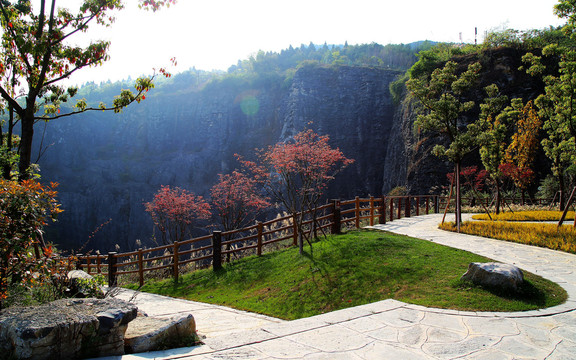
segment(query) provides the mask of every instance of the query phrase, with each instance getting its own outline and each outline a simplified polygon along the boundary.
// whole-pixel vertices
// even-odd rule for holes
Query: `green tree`
[[[73,39],[80,33],[87,32],[90,26],[94,24],[109,26],[114,22],[113,12],[123,8],[121,0],[83,0],[75,13],[67,9],[57,7],[57,0],[39,0],[37,10],[26,0],[11,1],[3,0],[0,3],[0,23],[2,27],[2,42],[0,50],[0,110],[8,113],[6,136],[0,136],[0,148],[9,153],[14,146],[10,143],[15,125],[20,124],[20,142],[18,148],[18,175],[20,179],[28,178],[32,159],[32,144],[35,126],[38,122],[51,120],[92,110],[110,110],[118,112],[131,103],[143,100],[147,91],[154,87],[153,80],[154,76],[138,78],[135,83],[135,92],[124,90],[108,105],[101,103],[97,106],[89,106],[84,99],[77,99],[71,110],[61,112],[61,105],[75,96],[77,91],[76,87],[65,87],[59,84],[76,72],[86,67],[99,65],[108,59],[109,41],[95,41],[85,47],[75,46]],[[160,6],[173,4],[175,0],[161,1],[140,0],[140,7],[156,11]],[[8,164],[4,162],[3,177],[9,178]],[[167,74],[164,70],[160,69],[160,73]]]
[[[475,136],[473,129],[464,126],[462,115],[472,109],[476,103],[472,101],[466,101],[464,93],[474,85],[481,67],[479,63],[470,64],[466,70],[458,74],[458,63],[449,60],[442,68],[438,68],[433,71],[430,78],[424,75],[410,79],[406,85],[409,91],[421,103],[420,112],[414,125],[417,131],[440,133],[447,141],[447,145],[436,145],[433,151],[435,155],[446,157],[455,164],[456,182],[456,223],[459,231],[461,219],[460,172],[463,157],[473,149]]]
[[[540,95],[534,102],[539,109],[538,113],[544,122],[543,128],[548,136],[541,142],[545,153],[552,162],[552,173],[558,180],[560,190],[565,194],[566,186],[567,170],[576,162],[576,48],[573,44],[576,39],[576,2],[572,0],[561,0],[554,7],[555,14],[562,18],[567,19],[567,24],[562,28],[572,42],[552,43],[544,47],[542,51],[542,56],[538,56],[532,53],[527,53],[522,60],[529,65],[527,72],[533,75],[542,77],[545,84],[545,93]],[[543,56],[558,60],[558,72],[551,74],[546,74],[547,69],[542,60]],[[560,198],[560,208],[564,209],[564,197]]]
[[[480,152],[481,160],[494,186],[496,213],[499,214],[501,202],[501,182],[502,174],[499,167],[504,161],[508,140],[507,132],[510,116],[510,107],[503,111],[508,99],[505,95],[500,95],[498,87],[494,84],[485,87],[487,97],[480,106],[481,111],[479,119],[473,126],[477,127],[477,131],[478,135],[477,140],[480,147]]]
[[[545,84],[545,93],[538,96],[535,103],[538,108],[538,113],[544,121],[543,128],[548,136],[541,142],[546,155],[552,162],[552,173],[558,180],[560,189],[565,195],[566,191],[567,170],[576,160],[576,85],[576,50],[555,44],[550,44],[544,48],[542,52],[543,56],[559,59],[558,65],[559,69],[557,74],[545,75],[546,68],[542,62],[542,57],[529,53],[523,57],[523,61],[529,64],[528,73],[537,76],[542,76]],[[564,209],[564,197],[562,197],[560,207]]]

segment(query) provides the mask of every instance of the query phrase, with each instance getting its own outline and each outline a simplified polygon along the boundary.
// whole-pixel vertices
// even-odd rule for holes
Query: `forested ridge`
[[[464,96],[477,102],[477,106],[463,116],[463,124],[472,123],[478,118],[485,86],[495,83],[509,99],[520,97],[525,102],[534,99],[545,90],[543,80],[526,73],[522,57],[528,53],[541,54],[543,46],[552,42],[563,43],[569,41],[559,28],[520,33],[512,30],[493,34],[481,45],[419,43],[408,45],[319,46],[311,44],[274,53],[261,52],[233,66],[226,72],[208,72],[191,69],[166,79],[160,79],[139,105],[125,109],[122,114],[89,114],[80,119],[52,122],[46,131],[44,144],[50,144],[40,164],[44,175],[61,183],[60,195],[65,208],[71,211],[47,234],[57,238],[77,238],[69,246],[88,238],[92,230],[107,222],[97,236],[111,240],[122,249],[133,249],[136,237],[145,243],[154,228],[142,206],[161,185],[179,186],[209,198],[209,190],[219,173],[228,173],[239,166],[234,155],[254,156],[254,149],[266,147],[307,128],[331,136],[331,142],[343,150],[345,155],[356,160],[330,187],[326,197],[377,196],[399,186],[413,193],[438,193],[449,181],[445,175],[453,170],[449,162],[432,155],[432,150],[442,139],[435,134],[414,133],[414,122],[418,114],[414,99],[408,95],[405,84],[410,78],[427,77],[449,61],[456,61],[461,69],[479,60],[482,64],[480,81]],[[527,189],[533,197],[543,180],[548,176],[546,192],[555,189],[550,173],[550,162],[540,148],[534,156],[535,175]],[[130,84],[130,79],[122,82],[86,85],[78,91],[89,103],[112,95]],[[477,149],[464,157],[464,167],[475,167],[475,176],[484,169]],[[516,190],[512,179],[501,184],[508,193]],[[558,71],[553,58],[547,58],[549,74]],[[96,246],[110,249],[111,242],[100,240]],[[511,137],[516,128],[510,124],[506,133]],[[491,192],[487,181],[483,189],[486,194]]]
[[[45,152],[40,162],[43,177],[60,183],[60,198],[67,212],[48,231],[48,238],[67,239],[65,248],[73,247],[89,238],[91,233],[105,223],[90,245],[106,250],[116,243],[123,249],[133,249],[136,238],[149,245],[153,225],[143,206],[162,185],[178,186],[208,198],[210,189],[221,174],[228,173],[240,166],[234,154],[253,157],[257,148],[263,148],[288,138],[307,128],[332,136],[331,142],[357,161],[329,189],[330,196],[354,196],[358,194],[381,193],[383,163],[373,163],[366,154],[383,158],[393,115],[392,102],[388,91],[389,84],[408,69],[417,59],[418,50],[430,48],[430,42],[407,45],[358,45],[320,46],[311,44],[274,53],[261,52],[233,66],[226,72],[209,72],[191,69],[167,78],[159,78],[140,104],[126,108],[119,114],[98,112],[86,114],[74,119],[60,119],[49,124],[43,137],[37,137],[36,150]],[[130,86],[132,80],[86,84],[78,90],[78,97],[85,98],[88,105],[95,106]],[[266,216],[277,214],[275,209]]]
[[[79,249],[85,242],[87,247],[106,251],[114,249],[131,250],[138,244],[152,245],[156,236],[153,223],[144,206],[162,186],[181,187],[207,199],[220,174],[228,174],[240,167],[235,154],[253,159],[258,149],[291,139],[299,132],[308,129],[330,137],[330,143],[342,150],[345,156],[354,160],[328,188],[324,198],[382,195],[397,187],[416,194],[446,192],[447,174],[454,170],[446,158],[432,156],[438,145],[451,146],[439,133],[420,131],[415,124],[423,111],[407,85],[413,78],[429,81],[434,72],[453,62],[457,64],[454,76],[459,76],[469,64],[480,63],[479,79],[461,98],[475,102],[475,106],[461,115],[458,127],[474,124],[480,115],[486,86],[494,84],[508,100],[520,98],[523,104],[535,99],[546,90],[544,78],[527,74],[528,65],[521,59],[528,54],[538,57],[549,43],[572,47],[572,40],[561,27],[523,32],[508,30],[491,33],[480,45],[436,43],[425,41],[409,44],[308,44],[273,52],[260,51],[223,71],[185,70],[173,76],[156,77],[153,83],[138,79],[137,95],[125,93],[134,83],[133,78],[115,82],[87,83],[74,91],[75,104],[66,93],[51,94],[48,115],[58,117],[37,127],[32,150],[38,161],[42,181],[57,181],[63,212],[58,222],[47,228],[46,238],[66,249]],[[534,196],[545,178],[547,194],[559,188],[551,171],[551,161],[540,146],[532,156],[530,184],[522,184],[522,194]],[[464,168],[474,168],[474,177],[485,170],[479,144],[462,158]],[[557,54],[542,57],[545,75],[558,74]],[[119,104],[113,112],[86,112],[74,117],[62,117],[61,113],[73,113],[88,108],[107,110],[104,102]],[[510,194],[520,189],[512,178],[501,177],[500,188]],[[213,219],[204,219],[195,228],[197,233],[206,232]],[[504,131],[510,140],[517,129],[512,120]],[[571,170],[566,167],[563,187],[567,189],[572,179]],[[490,181],[484,179],[482,191],[487,197],[491,190]],[[271,207],[265,217],[283,211]],[[538,142],[545,137],[541,131]]]

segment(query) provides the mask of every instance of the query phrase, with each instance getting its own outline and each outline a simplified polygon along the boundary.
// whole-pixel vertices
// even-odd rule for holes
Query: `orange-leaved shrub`
[[[0,308],[3,300],[8,296],[9,289],[17,287],[34,287],[45,281],[53,281],[56,275],[59,262],[55,260],[54,252],[51,246],[45,246],[42,236],[44,227],[50,221],[54,221],[62,210],[56,200],[56,183],[43,185],[35,180],[16,181],[0,179]]]

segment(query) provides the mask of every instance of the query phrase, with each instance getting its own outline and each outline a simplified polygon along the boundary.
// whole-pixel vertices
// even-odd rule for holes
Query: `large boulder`
[[[524,281],[522,271],[517,267],[513,265],[495,262],[485,263],[474,263],[469,263],[468,271],[460,278],[463,280],[472,282],[484,286],[501,289],[505,291],[516,291],[523,282]]]
[[[191,314],[185,314],[183,315],[177,315],[170,318],[153,318],[145,316],[138,316],[135,320],[131,322],[125,336],[125,351],[127,354],[181,347],[186,347],[194,345],[197,341],[195,320]]]
[[[69,359],[91,357],[120,355],[124,354],[124,336],[128,323],[137,317],[137,306],[119,299],[103,299],[87,298],[85,299],[64,299],[40,306],[7,308],[0,313],[0,359]]]

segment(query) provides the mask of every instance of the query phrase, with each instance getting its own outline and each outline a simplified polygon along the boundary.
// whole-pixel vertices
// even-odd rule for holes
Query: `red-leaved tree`
[[[312,212],[314,224],[316,220],[312,210],[317,207],[322,196],[330,180],[347,166],[352,164],[354,160],[346,158],[338,148],[332,148],[329,144],[329,135],[320,136],[310,129],[296,134],[292,141],[282,142],[270,147],[265,151],[261,151],[259,155],[259,164],[247,161],[242,161],[244,165],[252,169],[255,178],[263,180],[266,188],[275,200],[282,204],[293,217],[298,231],[300,253],[303,254],[303,245],[305,234],[305,230],[303,225],[305,212]],[[310,237],[306,237],[310,244]]]
[[[197,220],[210,218],[210,205],[203,198],[178,187],[161,186],[160,190],[155,195],[153,201],[145,203],[145,209],[151,216],[154,223],[160,232],[163,244],[167,245],[179,241],[185,240],[185,237],[189,235],[195,221]]]
[[[211,201],[215,214],[219,221],[223,231],[225,232],[243,228],[248,226],[254,222],[259,212],[266,207],[270,206],[269,199],[261,194],[262,188],[262,183],[255,178],[235,170],[231,174],[219,175],[219,182],[212,187],[211,192]],[[226,250],[230,250],[230,245],[228,242]],[[227,261],[230,261],[230,252],[227,256]],[[231,240],[232,236],[228,236],[225,240]]]
[[[224,232],[242,228],[247,226],[254,221],[259,211],[270,206],[269,199],[260,193],[262,185],[256,178],[250,177],[243,173],[236,170],[229,174],[219,176],[219,182],[212,187],[211,192],[211,201],[214,211],[218,218]]]

